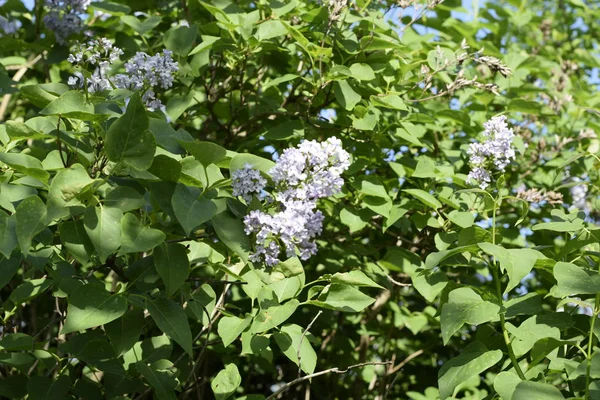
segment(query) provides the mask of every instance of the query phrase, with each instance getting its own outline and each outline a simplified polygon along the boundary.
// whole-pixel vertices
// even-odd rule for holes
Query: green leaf
[[[274,140],[285,140],[295,138],[302,138],[304,135],[304,123],[300,120],[288,120],[274,127],[269,129],[264,135],[265,139]]]
[[[15,170],[40,181],[44,183],[48,181],[49,173],[45,171],[41,161],[34,157],[20,153],[12,153],[0,152],[0,161]]]
[[[521,324],[517,329],[510,323],[506,323],[506,328],[514,337],[512,340],[512,344],[515,355],[519,357],[529,352],[534,346],[537,341],[544,338],[549,338],[560,339],[560,329],[543,322],[543,318],[534,315],[523,322]]]
[[[147,171],[157,177],[163,181],[178,182],[181,175],[182,166],[179,161],[169,156],[161,154],[154,157],[152,165]]]
[[[434,209],[442,208],[442,204],[431,194],[420,189],[405,189],[402,191],[411,195],[420,201],[424,204]]]
[[[287,30],[281,21],[276,19],[274,20],[268,20],[264,22],[259,25],[256,31],[255,36],[258,41],[264,41],[287,34]]]
[[[247,314],[245,318],[241,318],[234,316],[225,316],[220,319],[218,323],[217,331],[219,335],[223,342],[223,346],[226,347],[233,343],[246,328],[251,324],[252,320],[252,316]]]
[[[538,259],[542,259],[546,258],[543,254],[538,251],[531,249],[505,249],[500,246],[485,242],[478,245],[482,250],[489,254],[494,256],[495,259],[499,261],[500,265],[507,273],[509,278],[509,282],[503,293],[507,293],[511,290],[519,285],[522,279],[528,275]]]
[[[164,35],[163,41],[166,48],[172,51],[174,54],[186,57],[192,48],[196,39],[197,31],[196,27],[179,26],[174,28],[169,29]]]
[[[371,219],[371,215],[368,211],[360,210],[362,211],[353,210],[347,207],[346,207],[341,210],[340,215],[340,221],[345,225],[349,227],[351,233],[357,232],[361,230],[368,225]]]
[[[343,80],[334,82],[334,94],[337,101],[342,107],[351,112],[357,104],[361,101],[361,96],[357,93],[354,90],[346,80]]]
[[[106,135],[105,144],[105,148],[106,154],[109,160],[117,163],[123,162],[138,170],[147,170],[151,166],[154,159],[156,144],[154,136],[149,130],[149,119],[139,93],[135,93],[130,100],[125,113],[114,122],[109,128]]]
[[[226,157],[227,153],[226,149],[212,142],[200,141],[191,142],[179,140],[180,145],[199,161],[204,167],[208,167],[210,164],[214,164],[222,160]]]
[[[308,374],[312,374],[316,368],[317,356],[313,348],[310,343],[310,334],[304,335],[304,328],[298,325],[292,324],[281,327],[280,331],[273,334],[277,344],[286,357],[288,358],[298,366],[298,351],[300,348],[300,357],[301,369]]]
[[[141,221],[133,213],[127,213],[121,220],[121,246],[119,254],[123,254],[148,251],[163,243],[166,238],[166,236],[161,230],[155,229],[142,225]]]
[[[503,399],[511,399],[514,391],[517,385],[522,381],[517,374],[511,371],[503,371],[498,374],[494,380],[494,388],[499,395]]]
[[[23,333],[12,333],[4,336],[0,341],[0,350],[11,351],[22,351],[29,350],[33,348],[34,342],[33,337]]]
[[[217,36],[203,35],[201,35],[202,39],[202,43],[201,43],[194,48],[188,55],[190,56],[208,49],[212,48],[213,44],[221,40],[221,38]]]
[[[57,115],[63,117],[89,121],[97,120],[102,118],[101,116],[95,113],[94,105],[86,100],[86,99],[82,92],[78,91],[68,91],[50,102],[44,109],[40,111],[40,115]]]
[[[19,205],[16,210],[16,234],[21,251],[25,257],[29,254],[31,245],[33,238],[45,228],[46,228],[47,214],[46,206],[40,198],[36,196],[31,196],[24,199]]]
[[[194,187],[190,187],[179,183],[176,187],[172,197],[172,205],[174,213],[185,232],[188,235],[196,228],[216,215],[217,211],[217,205],[209,199],[201,197],[202,193],[200,189]]]
[[[563,262],[559,262],[554,265],[553,274],[557,281],[557,286],[556,291],[552,294],[556,297],[561,297],[584,294],[595,294],[600,292],[600,273],[596,271],[581,267],[571,263]]]
[[[527,381],[521,381],[516,387],[511,400],[563,400],[565,399],[561,392],[556,388],[549,384],[539,382]]]
[[[448,218],[455,224],[461,228],[465,229],[471,227],[473,224],[475,219],[474,215],[470,212],[462,212],[454,210],[448,214]]]
[[[253,333],[263,333],[287,321],[295,311],[299,304],[299,300],[293,299],[281,305],[272,306],[261,310],[255,318],[250,330]]]
[[[580,230],[584,228],[583,222],[580,220],[576,220],[572,222],[550,222],[542,223],[534,225],[531,229],[534,231],[543,230],[548,230],[558,232],[575,232]]]
[[[443,305],[440,319],[443,341],[446,345],[450,339],[464,324],[477,325],[487,322],[496,318],[500,309],[498,305],[484,300],[470,288],[465,287],[456,289],[450,292],[447,303]]]
[[[360,290],[346,284],[339,284],[333,283],[325,288],[318,298],[318,300],[311,300],[309,303],[325,308],[346,312],[359,312],[373,303],[375,299],[362,293]]]
[[[224,400],[232,396],[240,385],[242,380],[236,365],[230,362],[224,369],[220,371],[211,383],[211,387],[215,396],[216,400]]]
[[[427,257],[425,261],[425,265],[427,269],[431,269],[437,266],[441,265],[442,261],[443,261],[451,257],[464,252],[475,253],[479,248],[475,245],[467,245],[465,246],[461,246],[454,248],[438,252],[430,253]]]
[[[146,299],[146,307],[151,316],[160,330],[180,345],[188,355],[192,356],[192,335],[187,317],[182,307],[177,303],[172,300],[164,298]]]
[[[190,265],[186,249],[183,245],[176,243],[164,243],[154,250],[154,262],[156,269],[164,283],[166,288],[166,293],[169,298],[182,286],[189,275]]]
[[[397,95],[389,94],[382,96],[371,96],[370,100],[373,105],[380,107],[403,111],[407,111],[408,109],[406,105],[402,99]]]
[[[78,199],[78,195],[93,181],[89,176],[85,168],[80,164],[76,164],[68,168],[59,171],[52,180],[49,190],[47,203],[48,211],[48,220],[53,221],[57,219],[62,219],[70,216],[69,208],[77,206],[81,207],[85,207],[82,202]]]
[[[177,371],[172,368],[173,364],[167,360],[161,360],[149,365],[143,362],[136,362],[136,369],[143,375],[154,390],[155,398],[162,400],[176,400],[174,389],[178,386],[178,382],[176,378]]]
[[[85,210],[83,221],[86,233],[94,246],[100,258],[100,262],[105,262],[108,257],[117,251],[121,244],[121,229],[120,222],[123,217],[123,213],[118,209],[99,205],[101,206],[91,207]]]
[[[268,175],[271,168],[276,164],[272,161],[252,154],[238,154],[232,158],[229,169],[231,173],[243,168],[246,164],[250,164],[253,168],[258,170]]]
[[[84,224],[82,220],[78,220],[76,221],[66,221],[60,224],[59,231],[60,240],[65,247],[76,260],[82,264],[86,264],[89,260],[90,255],[93,254],[94,246],[90,240],[85,230]]]
[[[42,376],[33,376],[27,383],[27,387],[28,399],[35,400],[62,399],[66,398],[71,387],[71,381],[69,377],[65,375],[60,375],[55,380]]]
[[[105,325],[104,329],[107,334],[114,349],[117,357],[119,357],[131,349],[138,342],[144,323],[144,317],[143,310],[139,308],[134,309],[126,312],[122,317],[111,322]]]
[[[40,295],[53,284],[53,280],[48,278],[42,278],[38,279],[32,279],[25,282],[21,284],[10,293],[10,297],[11,301],[15,304],[19,304],[30,300]]]
[[[133,28],[135,31],[141,35],[143,35],[158,26],[161,22],[162,18],[159,16],[151,16],[147,18],[143,21],[140,21],[137,17],[126,15],[121,16],[121,20],[126,24]]]
[[[384,288],[372,280],[360,270],[356,269],[349,272],[341,273],[337,273],[331,276],[331,283],[347,284],[357,287],[373,287],[381,289]]]
[[[16,253],[14,257],[8,258],[0,258],[0,289],[4,288],[10,281],[17,272],[20,266],[21,262],[21,256]]]
[[[122,316],[127,310],[127,300],[121,295],[113,295],[106,291],[103,284],[97,283],[89,283],[79,287],[73,291],[69,297],[69,302],[67,310],[67,317],[63,328],[60,334],[66,334],[91,328],[108,323]]]
[[[444,363],[438,374],[438,380],[440,392],[440,399],[444,399],[453,396],[455,389],[470,378],[478,375],[499,362],[502,358],[502,350],[489,350],[482,344],[477,341],[466,347],[460,355]]]
[[[197,320],[201,321],[204,326],[208,326],[209,322],[209,317],[213,311],[216,304],[217,295],[216,294],[210,285],[205,283],[198,288],[195,292],[191,294],[191,298],[188,301],[188,307],[193,313]]]
[[[10,258],[12,252],[18,245],[18,240],[16,230],[16,217],[8,214],[1,210],[0,211],[0,252],[6,259]]]
[[[212,220],[215,231],[220,240],[231,250],[241,258],[244,262],[248,262],[249,254],[251,247],[249,238],[244,231],[244,225],[242,221],[230,215],[229,213],[224,212],[215,216]]]
[[[370,81],[375,79],[375,75],[373,70],[371,66],[367,64],[363,63],[353,63],[349,68],[352,77],[360,81]]]
[[[100,2],[95,2],[89,6],[91,7],[111,15],[120,16],[128,14],[131,12],[131,8],[126,5],[107,1]]]
[[[104,201],[104,205],[108,207],[121,209],[120,210],[124,213],[128,211],[136,210],[142,208],[146,205],[146,202],[141,194],[136,190],[130,187],[124,186],[118,186],[108,193]]]

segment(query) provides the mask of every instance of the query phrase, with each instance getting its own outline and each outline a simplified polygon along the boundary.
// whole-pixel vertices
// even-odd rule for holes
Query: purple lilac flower
[[[284,249],[286,257],[299,256],[303,261],[317,253],[317,246],[314,239],[321,234],[324,216],[317,208],[316,200],[340,193],[343,183],[342,173],[349,167],[349,154],[342,148],[340,139],[333,137],[324,142],[308,141],[302,142],[298,147],[285,150],[269,173],[275,184],[274,196],[275,202],[275,211],[271,213],[255,210],[250,212],[244,219],[246,235],[255,234],[255,252],[250,256],[253,262],[264,262],[271,267],[279,262],[279,255]],[[243,195],[255,189],[253,178],[248,176],[252,170],[248,165],[246,170],[232,177],[234,181],[234,195]],[[260,183],[260,189],[264,188],[264,183]]]
[[[242,196],[248,204],[252,199],[253,195],[260,195],[267,183],[266,179],[262,176],[258,170],[253,169],[251,164],[246,163],[244,167],[235,171],[232,175],[233,196]]]
[[[61,44],[65,44],[69,36],[80,33],[83,29],[84,25],[79,15],[86,12],[86,11],[92,0],[46,0],[45,5],[49,9],[43,20],[47,28],[55,33],[57,42]]]
[[[504,172],[506,168],[515,157],[515,152],[512,147],[512,143],[515,136],[512,129],[507,126],[505,116],[497,116],[492,118],[484,124],[484,130],[483,134],[487,139],[482,143],[472,143],[467,152],[470,156],[469,163],[472,168],[468,176],[467,181],[469,183],[474,180],[477,181],[482,189],[486,189],[491,184],[491,176],[494,171]]]
[[[172,59],[172,52],[168,50],[163,50],[163,54],[158,54],[151,56],[143,52],[139,52],[130,60],[125,64],[126,74],[120,74],[115,76],[115,85],[119,88],[138,91],[144,90],[142,97],[147,107],[153,110],[163,108],[162,102],[156,98],[155,88],[159,87],[163,89],[169,89],[173,84],[174,76],[179,69],[178,63]]]

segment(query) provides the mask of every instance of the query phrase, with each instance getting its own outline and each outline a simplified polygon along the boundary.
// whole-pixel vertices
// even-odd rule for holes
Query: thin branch
[[[353,369],[371,365],[387,365],[391,363],[391,361],[387,361],[383,362],[366,362],[353,365],[349,366],[344,369],[339,369],[338,367],[332,368],[301,377],[294,380],[285,384],[278,390],[266,398],[265,400],[273,400],[279,395],[285,392],[294,386],[302,382],[319,376],[328,374],[332,373],[343,374]]]
[[[405,283],[399,282],[395,280],[388,274],[387,277],[390,282],[398,286],[405,287],[409,287],[413,285],[409,283]]]
[[[408,356],[400,363],[397,366],[393,367],[388,371],[387,375],[396,374],[390,384],[386,386],[386,391],[383,397],[383,400],[387,399],[390,389],[393,387],[398,376],[397,372],[413,359],[424,353],[423,348],[414,352]]]
[[[310,329],[317,319],[323,312],[321,309],[317,314],[302,333],[301,337],[297,351],[298,369],[298,377],[301,377],[301,350],[304,338]]]

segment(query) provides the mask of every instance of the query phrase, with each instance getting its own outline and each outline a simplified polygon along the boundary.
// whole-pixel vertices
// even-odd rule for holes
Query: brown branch
[[[296,379],[283,385],[281,388],[266,398],[265,400],[273,400],[279,395],[285,392],[294,386],[300,383],[318,376],[324,375],[332,373],[342,374],[346,373],[350,370],[366,366],[375,365],[387,365],[391,363],[391,361],[387,361],[383,362],[366,362],[353,365],[349,366],[344,369],[340,369],[336,367],[321,371],[308,375]]]

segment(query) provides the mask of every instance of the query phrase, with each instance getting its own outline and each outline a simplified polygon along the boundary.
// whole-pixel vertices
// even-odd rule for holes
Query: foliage
[[[463,9],[458,1],[261,1],[136,0],[36,2],[32,11],[16,0],[0,2],[0,145],[0,396],[11,398],[156,399],[193,398],[240,399],[306,398],[331,399],[527,399],[600,398],[600,352],[599,347],[600,279],[598,213],[600,98],[597,92],[599,7],[583,0],[489,1]],[[271,170],[287,149],[326,143],[335,136],[352,159],[335,173],[343,178],[289,216],[290,205],[277,197],[281,189]],[[469,158],[474,143],[491,143],[482,135],[486,121],[501,114],[515,135],[483,190],[467,179],[472,167],[491,166]],[[316,256],[299,242],[272,251],[279,262],[262,263],[256,229],[248,229],[248,215],[289,219],[264,243],[266,248],[289,228],[302,231],[306,212],[315,218],[306,240],[316,240]],[[239,192],[231,186],[248,175],[258,187]],[[94,56],[110,44],[123,51]]]

